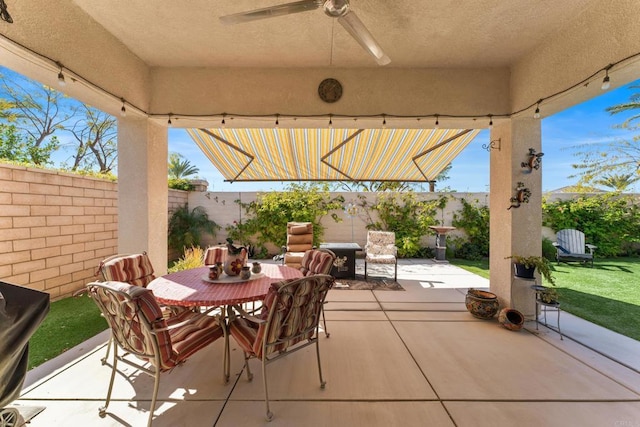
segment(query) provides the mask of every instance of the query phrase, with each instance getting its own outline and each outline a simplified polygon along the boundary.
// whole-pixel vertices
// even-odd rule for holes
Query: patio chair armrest
[[[261,324],[266,323],[266,320],[255,316],[247,312],[242,306],[238,305],[233,305],[232,307],[234,311],[237,311],[240,315],[242,317],[252,322],[252,323]]]
[[[552,245],[555,247],[559,247],[560,245],[556,242],[552,242]]]
[[[597,246],[591,244],[587,244],[585,245],[589,250],[592,255],[594,251],[596,248],[597,250]]]
[[[182,327],[189,324],[193,323],[197,320],[203,316],[207,316],[210,313],[219,307],[211,307],[203,312],[198,314],[198,316],[194,316],[184,321],[174,324],[168,326],[163,328],[154,328],[155,332],[167,331]]]

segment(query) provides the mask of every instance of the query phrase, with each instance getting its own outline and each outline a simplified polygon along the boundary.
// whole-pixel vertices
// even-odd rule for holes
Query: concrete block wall
[[[48,292],[53,300],[70,295],[93,279],[100,260],[117,252],[117,183],[107,180],[81,176],[60,172],[2,164],[0,168],[0,280]]]

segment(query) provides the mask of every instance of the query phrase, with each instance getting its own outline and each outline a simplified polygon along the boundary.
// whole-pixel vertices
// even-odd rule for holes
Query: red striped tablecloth
[[[271,283],[277,282],[287,279],[302,277],[302,273],[298,270],[287,266],[268,264],[262,264],[262,271],[264,277],[250,281],[234,283],[212,283],[202,280],[203,276],[207,276],[209,269],[205,267],[187,270],[169,274],[155,279],[146,287],[152,290],[157,300],[162,304],[178,306],[220,306],[245,303],[264,299],[269,289]]]

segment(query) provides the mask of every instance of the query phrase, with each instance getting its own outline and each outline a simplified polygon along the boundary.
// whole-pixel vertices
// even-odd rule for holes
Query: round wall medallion
[[[324,102],[331,103],[338,101],[342,95],[342,87],[341,83],[337,80],[332,78],[327,78],[321,82],[318,88],[318,92],[319,96]]]

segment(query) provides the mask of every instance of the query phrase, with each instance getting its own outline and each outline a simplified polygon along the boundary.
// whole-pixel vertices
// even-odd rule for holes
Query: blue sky
[[[544,154],[542,166],[543,191],[548,191],[577,183],[577,178],[569,178],[574,172],[572,165],[581,159],[575,156],[578,146],[585,144],[595,144],[620,139],[631,139],[632,131],[614,128],[632,114],[620,114],[612,116],[604,110],[608,107],[628,101],[632,94],[640,89],[632,89],[631,86],[640,84],[639,80],[633,83],[603,93],[597,97],[547,118],[542,119],[542,150]],[[489,130],[483,130],[453,162],[453,167],[449,173],[450,179],[442,184],[458,192],[483,192],[489,189],[489,153],[481,147],[489,142]],[[209,191],[263,191],[283,188],[284,183],[256,182],[239,182],[233,183],[225,182],[222,176],[213,166],[192,141],[184,129],[169,129],[169,150],[183,155],[199,168],[199,177],[209,181]],[[640,192],[640,185],[636,184],[632,191]]]

